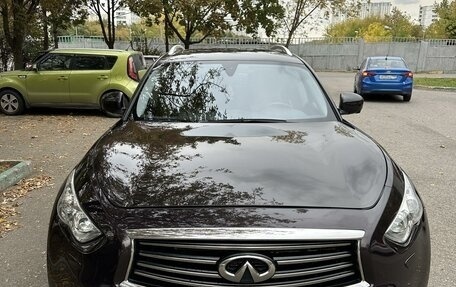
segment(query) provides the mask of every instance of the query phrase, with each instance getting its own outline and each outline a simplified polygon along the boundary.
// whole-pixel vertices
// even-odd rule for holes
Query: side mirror
[[[360,67],[358,66],[356,66],[354,67],[353,68],[354,71],[359,71],[360,69]]]
[[[111,117],[121,117],[123,114],[125,110],[126,106],[124,102],[124,96],[122,92],[118,91],[116,91],[105,94],[101,100],[101,108],[103,112],[107,115]]]
[[[340,97],[339,110],[342,115],[358,113],[362,110],[363,105],[364,101],[363,97],[358,94],[350,92],[344,92],[340,94]]]
[[[35,70],[36,72],[37,68],[36,64],[28,63],[27,62],[24,66],[24,69],[29,71],[34,70]]]

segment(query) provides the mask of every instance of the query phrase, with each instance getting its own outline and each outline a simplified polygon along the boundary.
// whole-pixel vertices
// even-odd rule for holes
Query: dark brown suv
[[[150,69],[135,93],[132,105],[121,120],[98,140],[68,177],[57,196],[49,228],[47,262],[50,286],[115,286],[123,287],[156,286],[230,287],[235,286],[385,287],[427,287],[430,263],[430,243],[428,222],[423,204],[408,176],[375,141],[343,119],[341,115],[360,112],[363,102],[359,94],[342,93],[339,107],[335,107],[308,64],[283,47],[273,47],[272,51],[185,51],[176,47]]]

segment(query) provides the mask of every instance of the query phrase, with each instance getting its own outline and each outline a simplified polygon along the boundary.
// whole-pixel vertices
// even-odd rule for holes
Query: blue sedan
[[[413,73],[407,66],[402,57],[382,56],[377,56],[375,57],[368,57],[364,60],[355,76],[354,88],[354,92],[364,96],[371,94],[397,94],[403,96],[403,100],[407,102],[410,101],[412,95],[413,79]]]

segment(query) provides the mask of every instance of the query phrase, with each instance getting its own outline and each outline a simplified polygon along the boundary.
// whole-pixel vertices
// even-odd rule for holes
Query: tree
[[[232,19],[237,29],[245,29],[247,33],[256,34],[259,27],[264,28],[268,36],[272,34],[276,29],[277,25],[277,19],[283,15],[283,10],[277,0],[264,0],[260,1],[242,0],[228,0],[228,1],[216,0],[127,0],[128,5],[132,11],[143,17],[159,19],[163,14],[165,23],[174,34],[184,44],[185,48],[189,48],[193,44],[200,43],[209,36],[214,36],[222,34],[225,31],[232,28],[228,18]],[[179,26],[184,28],[183,32],[179,30]],[[198,38],[194,37],[199,34]]]
[[[456,1],[452,1],[451,4],[448,0],[444,0],[439,4],[435,4],[434,9],[439,18],[439,19],[430,26],[426,32],[428,34],[434,34],[434,36],[449,38],[453,39],[456,38]]]
[[[380,22],[375,22],[370,24],[369,23],[367,30],[363,32],[362,36],[363,36],[364,40],[368,42],[376,42],[380,40],[385,40],[383,39],[392,37],[392,34],[390,29],[388,29],[389,27]]]
[[[97,15],[99,23],[101,27],[103,38],[109,49],[113,49],[116,37],[115,12],[122,7],[122,0],[107,0],[101,4],[101,0],[87,0],[87,4],[90,9]]]
[[[162,36],[164,27],[163,26],[162,21],[161,23],[160,21],[161,25],[154,25],[154,23],[150,23],[150,22],[145,20],[141,20],[141,21],[134,23],[130,26],[131,32],[132,30],[132,35],[136,36],[139,35],[144,35],[145,37],[152,38],[158,38]]]
[[[36,15],[39,0],[0,0],[0,12],[2,16],[3,28],[5,39],[13,53],[15,69],[22,68],[24,64],[23,52],[24,44],[27,33],[28,25],[33,22]]]
[[[447,38],[445,28],[442,21],[437,21],[435,22],[434,22],[423,31],[423,38]]]
[[[259,1],[241,0],[239,6],[235,6],[233,11],[230,11],[231,17],[237,22],[236,26],[237,30],[241,30],[245,29],[246,33],[254,36],[258,36],[258,31],[261,27],[265,32],[267,37],[269,37],[276,33],[277,30],[280,26],[280,19],[283,19],[285,11],[279,0],[263,0]],[[235,3],[239,4],[239,1],[234,0]]]
[[[129,40],[131,41],[131,46],[133,49],[142,51],[142,53],[147,55],[152,54],[160,54],[158,47],[150,47],[148,39],[155,38],[161,38],[163,35],[164,29],[162,20],[156,21],[152,21],[148,20],[143,20],[139,22],[132,24],[129,28],[131,32],[131,36]],[[153,24],[157,22],[159,24]]]
[[[313,16],[318,11],[325,10],[323,17],[328,19],[330,9],[334,12],[343,13],[349,15],[353,15],[358,7],[360,2],[359,0],[352,1],[344,0],[335,0],[331,1],[321,0],[282,0],[282,4],[285,8],[285,16],[283,19],[283,24],[287,31],[287,37],[286,46],[288,47],[297,30]],[[314,21],[314,23],[318,23],[318,21]]]
[[[101,29],[100,25],[98,21],[85,21],[84,23],[77,25],[68,27],[65,31],[67,34],[71,35],[92,36],[99,36],[101,37],[103,35]]]
[[[225,19],[229,14],[229,6],[219,9],[219,5],[230,5],[230,2],[226,3],[222,3],[222,1],[216,1],[196,0],[194,1],[175,1],[175,5],[172,5],[171,1],[165,1],[164,12],[165,20],[168,26],[174,33],[184,44],[185,48],[188,49],[190,45],[202,42],[207,37],[212,34],[213,35],[230,28],[230,26]],[[203,36],[196,40],[192,40],[192,36],[198,31],[204,34]],[[185,27],[184,33],[180,32],[174,23],[175,20],[181,25]]]
[[[3,25],[1,21],[0,24],[0,30],[2,31],[0,34],[0,63],[1,61],[0,71],[4,71],[8,70],[8,66],[10,58],[11,52],[10,48],[9,48],[3,33]]]
[[[365,19],[355,18],[350,18],[342,22],[329,26],[326,30],[326,37],[357,37],[362,35],[367,26],[371,23],[380,22],[380,18],[376,17],[370,17]]]
[[[411,33],[412,37],[419,38],[424,38],[424,30],[422,26],[418,24],[414,24],[411,28]]]
[[[420,36],[417,32],[416,26],[420,26],[412,23],[410,16],[402,12],[395,7],[391,10],[391,14],[385,16],[383,23],[390,28],[391,35],[394,37],[414,37],[418,38]]]
[[[60,0],[41,0],[41,7],[43,15],[43,32],[46,38],[47,34],[48,26],[50,24],[52,37],[53,37],[54,47],[58,49],[58,34],[59,30],[66,30],[68,27],[77,25],[82,24],[87,16],[87,12],[86,9],[82,9],[84,4],[83,0],[62,1]],[[45,50],[48,49],[48,45],[45,40],[44,46],[43,44]]]
[[[369,41],[377,41],[381,38],[390,37],[391,39],[395,37],[413,37],[417,38],[421,37],[421,27],[412,23],[409,16],[395,8],[394,7],[391,14],[384,17],[373,16],[362,19],[358,18],[350,18],[344,21],[328,27],[325,34],[329,37],[362,37]]]

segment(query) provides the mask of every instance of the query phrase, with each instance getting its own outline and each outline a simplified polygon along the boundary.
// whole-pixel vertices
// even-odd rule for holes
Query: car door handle
[[[109,77],[105,75],[101,75],[97,77],[97,79],[102,80],[108,79]]]
[[[60,76],[59,75],[58,80],[68,80],[68,76]]]

